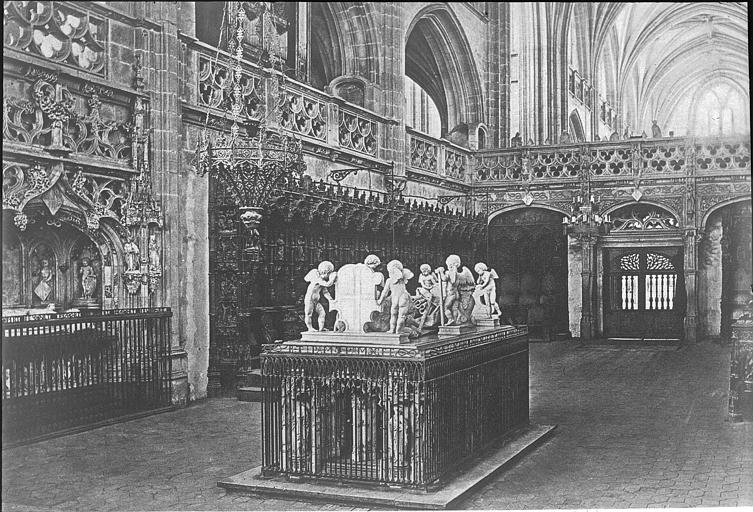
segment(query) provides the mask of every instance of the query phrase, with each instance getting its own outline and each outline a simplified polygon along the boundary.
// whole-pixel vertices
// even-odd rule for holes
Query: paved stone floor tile
[[[543,424],[559,424],[554,436],[453,506],[462,509],[537,509],[753,506],[753,425],[726,422],[729,348],[704,342],[670,350],[660,346],[635,349],[556,342],[531,344],[531,422]],[[229,399],[209,399],[183,409],[18,448],[2,451],[2,508],[11,512],[173,510],[374,510],[364,507],[236,494],[217,487],[215,482],[260,464],[260,405]]]

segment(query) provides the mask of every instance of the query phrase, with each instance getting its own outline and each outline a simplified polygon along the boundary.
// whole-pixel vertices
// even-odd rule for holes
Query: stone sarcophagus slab
[[[265,345],[261,357],[263,388],[262,425],[263,476],[279,475],[386,484],[425,489],[435,488],[464,461],[479,455],[493,443],[528,425],[528,342],[526,329],[507,326],[492,328],[455,336],[428,336],[407,344],[302,342],[294,341]]]

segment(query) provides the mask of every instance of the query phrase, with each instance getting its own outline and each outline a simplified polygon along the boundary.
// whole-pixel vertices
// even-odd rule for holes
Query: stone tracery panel
[[[378,147],[377,128],[377,123],[358,115],[340,109],[339,116],[339,143],[341,147],[348,148],[374,156],[376,156]]]
[[[4,110],[3,139],[12,142],[38,145],[49,149],[70,151],[89,156],[109,158],[125,165],[132,166],[135,121],[134,116],[136,110],[112,100],[106,96],[109,91],[101,91],[105,96],[92,87],[82,86],[78,91],[70,84],[60,83],[54,74],[46,78],[39,78],[33,81],[15,77],[5,77],[3,83],[4,93],[3,106]]]
[[[228,67],[208,57],[200,55],[199,60],[198,87],[198,101],[200,105],[229,111],[233,96],[235,83],[234,74]],[[240,117],[258,120],[265,112],[265,98],[262,79],[248,72],[242,72],[240,81],[241,91],[241,101],[242,109],[240,113]]]
[[[69,65],[99,75],[104,75],[106,71],[106,42],[107,26],[104,20],[84,11],[63,3],[54,1],[6,1],[4,5],[4,46],[34,54],[53,61]]]
[[[612,222],[612,232],[627,231],[651,231],[677,229],[680,226],[675,216],[665,210],[651,205],[642,204],[624,207],[619,209],[610,214]]]
[[[327,105],[324,103],[308,96],[293,92],[288,92],[285,94],[282,112],[281,124],[287,129],[316,139],[325,140],[327,135]]]

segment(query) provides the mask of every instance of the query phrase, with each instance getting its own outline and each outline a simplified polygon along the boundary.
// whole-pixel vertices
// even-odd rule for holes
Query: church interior
[[[481,467],[476,458],[490,446],[511,446],[538,425],[549,429],[511,461],[445,502],[422,502],[421,508],[542,509],[753,506],[753,295],[748,8],[745,2],[642,3],[572,2],[79,2],[4,2],[2,257],[2,504],[9,510],[317,510],[409,508]],[[241,490],[226,479],[255,467],[285,475],[286,488]],[[327,474],[348,490],[321,494],[306,478]],[[402,498],[365,498],[364,481],[387,496],[394,485]],[[353,351],[328,340],[347,335]]]

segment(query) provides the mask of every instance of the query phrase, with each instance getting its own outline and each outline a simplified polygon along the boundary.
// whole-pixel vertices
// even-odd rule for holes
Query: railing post
[[[446,149],[445,144],[441,143],[437,145],[437,171],[438,175],[444,178],[448,177],[447,176],[446,163]]]
[[[340,147],[339,132],[339,124],[340,110],[339,105],[331,101],[327,103],[328,116],[326,141],[327,139],[327,144],[333,147]]]

